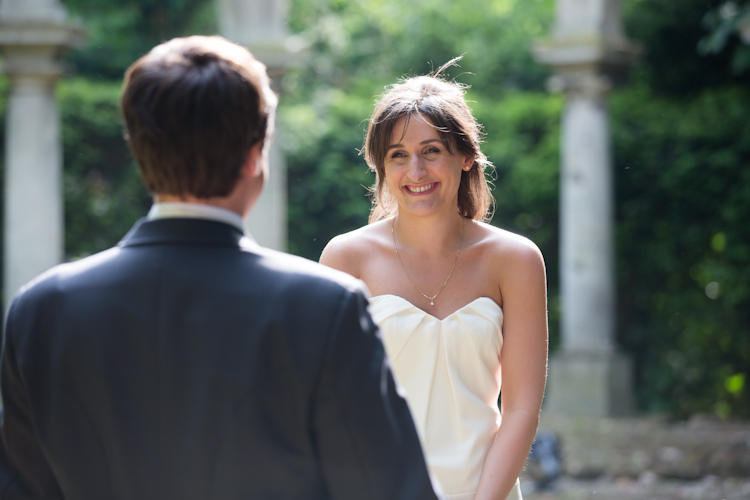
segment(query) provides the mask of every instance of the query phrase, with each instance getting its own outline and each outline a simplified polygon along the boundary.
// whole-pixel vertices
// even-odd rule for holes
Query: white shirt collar
[[[196,203],[184,202],[162,202],[153,204],[147,216],[148,220],[168,218],[183,218],[206,219],[218,221],[234,226],[244,233],[244,226],[242,217],[235,212],[222,208],[216,206]]]

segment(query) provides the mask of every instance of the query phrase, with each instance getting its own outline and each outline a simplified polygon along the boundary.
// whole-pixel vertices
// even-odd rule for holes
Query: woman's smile
[[[423,195],[428,194],[434,191],[437,187],[439,183],[437,181],[432,183],[416,185],[406,185],[405,188],[408,193],[412,195]]]

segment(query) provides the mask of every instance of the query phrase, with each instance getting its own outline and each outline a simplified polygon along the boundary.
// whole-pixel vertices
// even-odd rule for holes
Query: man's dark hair
[[[262,148],[267,134],[272,133],[276,99],[270,88],[265,66],[256,60],[247,50],[220,37],[194,37],[174,39],[158,46],[134,63],[126,72],[121,108],[125,120],[127,140],[146,188],[153,194],[184,196],[188,194],[199,198],[228,196],[234,187],[251,148],[259,143]]]

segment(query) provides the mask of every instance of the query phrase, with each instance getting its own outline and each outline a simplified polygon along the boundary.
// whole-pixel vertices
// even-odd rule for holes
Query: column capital
[[[286,0],[215,0],[218,12],[220,33],[231,41],[248,48],[256,58],[266,65],[270,76],[277,81],[284,73],[286,68],[292,64],[305,60],[307,45],[301,38],[289,34],[286,23],[288,4]]]
[[[62,52],[68,48],[81,46],[85,40],[84,29],[77,23],[68,21],[65,9],[57,0],[4,0],[0,5],[0,48],[5,56],[4,72],[12,78],[21,77],[54,80],[62,74],[62,68],[58,61]]]
[[[608,36],[604,34],[586,33],[572,33],[563,35],[556,35],[549,38],[537,40],[532,47],[532,52],[536,60],[552,67],[558,71],[567,68],[590,68],[603,73],[616,73],[630,64],[640,56],[641,49],[623,36]]]
[[[58,59],[60,48],[54,45],[20,46],[0,46],[4,56],[4,64],[2,70],[12,81],[35,81],[52,84],[63,74],[63,68]]]
[[[569,98],[582,97],[596,100],[601,99],[612,89],[613,85],[611,78],[604,74],[588,70],[572,71],[566,67],[566,70],[560,71],[547,80],[547,91],[554,93],[565,93]]]
[[[548,86],[554,90],[583,89],[597,93],[608,90],[609,85],[624,78],[627,68],[641,54],[641,49],[627,38],[622,28],[620,12],[620,0],[557,0],[556,20],[551,36],[538,40],[533,44],[532,52],[536,60],[553,68],[560,78],[553,77]],[[607,84],[605,77],[610,80]]]
[[[55,80],[64,72],[59,60],[60,56],[65,49],[78,46],[85,40],[83,30],[75,26],[57,25],[45,25],[38,23],[14,24],[0,19],[0,49],[4,56],[3,72],[13,78],[21,76]]]
[[[0,20],[7,21],[13,23],[33,21],[49,22],[60,24],[64,24],[67,17],[67,13],[65,7],[57,0],[3,0],[0,4]]]
[[[0,47],[15,46],[25,47],[42,46],[53,46],[63,48],[80,47],[85,41],[85,33],[82,27],[76,23],[59,23],[40,20],[15,20],[0,17]]]

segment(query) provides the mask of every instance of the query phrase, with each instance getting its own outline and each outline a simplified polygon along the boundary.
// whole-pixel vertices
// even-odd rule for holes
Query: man
[[[1,377],[4,413],[0,459],[0,498],[101,500],[108,499],[435,499],[415,430],[403,398],[398,396],[360,282],[305,260],[264,249],[243,236],[242,221],[258,198],[268,173],[267,155],[276,103],[263,65],[246,50],[219,37],[192,37],[173,40],[158,46],[128,69],[121,103],[129,145],[155,203],[146,220],[135,227],[116,248],[50,270],[19,292],[9,310]]]

